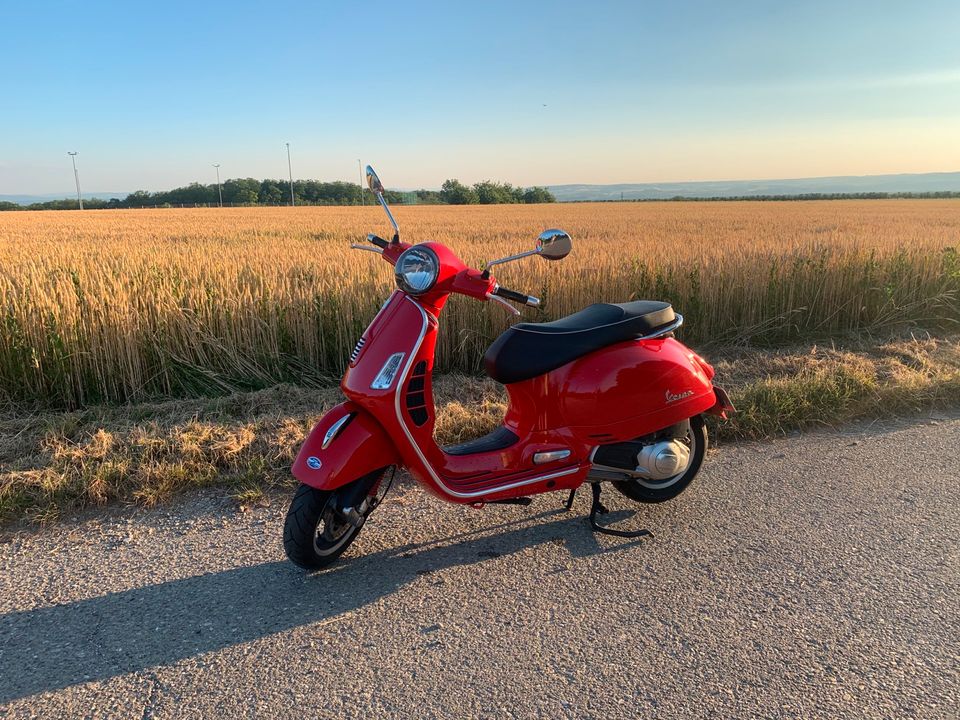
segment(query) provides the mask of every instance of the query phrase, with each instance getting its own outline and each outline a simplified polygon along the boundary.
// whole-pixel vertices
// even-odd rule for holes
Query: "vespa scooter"
[[[498,303],[519,315],[510,302],[537,307],[539,299],[499,286],[490,268],[528,256],[559,261],[571,251],[571,237],[561,230],[546,230],[531,251],[489,262],[482,271],[466,266],[451,249],[434,241],[411,245],[401,241],[399,228],[385,200],[378,174],[366,167],[367,182],[394,228],[392,241],[369,235],[369,245],[351,245],[354,249],[374,251],[393,267],[397,286],[357,343],[340,386],[347,400],[326,413],[304,442],[291,471],[300,483],[285,519],[284,548],[291,561],[310,570],[330,564],[347,549],[386,493],[385,473],[402,468],[431,492],[448,501],[480,507],[493,503],[529,504],[531,495],[555,491],[568,491],[568,510],[579,485],[590,482],[594,496],[589,519],[594,531],[626,537],[648,534],[646,530],[626,531],[601,526],[595,517],[607,511],[600,501],[601,484],[609,482],[626,497],[645,504],[671,500],[687,487],[700,470],[709,441],[703,413],[724,417],[734,408],[723,390],[712,385],[713,367],[672,337],[684,320],[667,302],[598,303],[553,322],[515,324],[498,337],[484,354],[486,374],[506,387],[510,403],[501,425],[489,434],[459,445],[440,447],[433,438],[435,418],[431,379],[439,316],[451,292]]]

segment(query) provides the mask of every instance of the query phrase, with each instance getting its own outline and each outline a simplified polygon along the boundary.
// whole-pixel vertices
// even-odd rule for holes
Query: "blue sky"
[[[168,188],[195,180],[213,182],[215,161],[224,176],[285,177],[285,142],[291,142],[295,178],[356,179],[358,158],[374,164],[390,187],[437,187],[448,176],[471,182],[488,178],[523,184],[646,182],[960,170],[960,3],[950,0],[921,2],[517,2],[347,2],[60,3],[5,3],[0,13],[0,66],[5,69],[0,111],[0,193],[70,193],[73,180],[67,150],[77,150],[84,190],[110,191]]]

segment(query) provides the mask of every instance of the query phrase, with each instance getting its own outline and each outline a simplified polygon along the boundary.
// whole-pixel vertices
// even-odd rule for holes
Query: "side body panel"
[[[546,374],[507,386],[510,402],[505,425],[515,427],[531,421],[535,432],[562,430],[569,436],[590,446],[629,440],[651,433],[703,412],[717,403],[711,380],[714,370],[698,356],[672,337],[624,342],[600,349]]]
[[[714,371],[708,364],[674,338],[666,338],[624,342],[598,350],[550,373],[550,382],[558,397],[562,420],[574,434],[587,441],[602,443],[624,441],[648,434],[706,411],[717,403],[711,380]]]

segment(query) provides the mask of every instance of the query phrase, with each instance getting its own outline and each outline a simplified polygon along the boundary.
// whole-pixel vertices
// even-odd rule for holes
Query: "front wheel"
[[[283,538],[284,548],[288,558],[294,563],[306,569],[317,569],[329,565],[342,555],[359,534],[363,524],[356,525],[352,523],[339,512],[336,493],[300,484],[289,508],[285,521]],[[376,472],[377,478],[366,476],[354,482],[374,480],[372,489],[375,496],[381,470]],[[363,519],[379,503],[375,501],[369,504]]]
[[[706,426],[702,416],[698,415],[689,419],[689,429],[685,438],[677,438],[690,447],[690,459],[684,471],[672,477],[661,480],[650,480],[642,478],[613,482],[614,487],[624,495],[637,502],[656,503],[667,501],[677,496],[689,485],[700,470],[708,445],[708,435]]]

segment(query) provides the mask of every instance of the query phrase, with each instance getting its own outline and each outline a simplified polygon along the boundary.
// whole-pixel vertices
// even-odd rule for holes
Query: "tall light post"
[[[290,186],[291,206],[295,206],[294,191],[293,181],[292,176],[292,167],[290,153],[290,144],[288,141],[286,144],[288,159],[288,169]]]
[[[219,172],[220,163],[216,163],[212,166],[216,168],[217,183],[219,202],[219,207],[222,208],[222,193]]]
[[[360,189],[361,206],[365,205],[364,204],[364,195],[363,191],[364,181],[364,175],[362,165],[360,159],[357,159],[360,181],[359,185]]]
[[[75,158],[78,153],[75,151],[66,153],[71,156],[71,157],[75,179],[79,208],[80,210],[84,210],[83,205],[78,172],[76,165]]]

